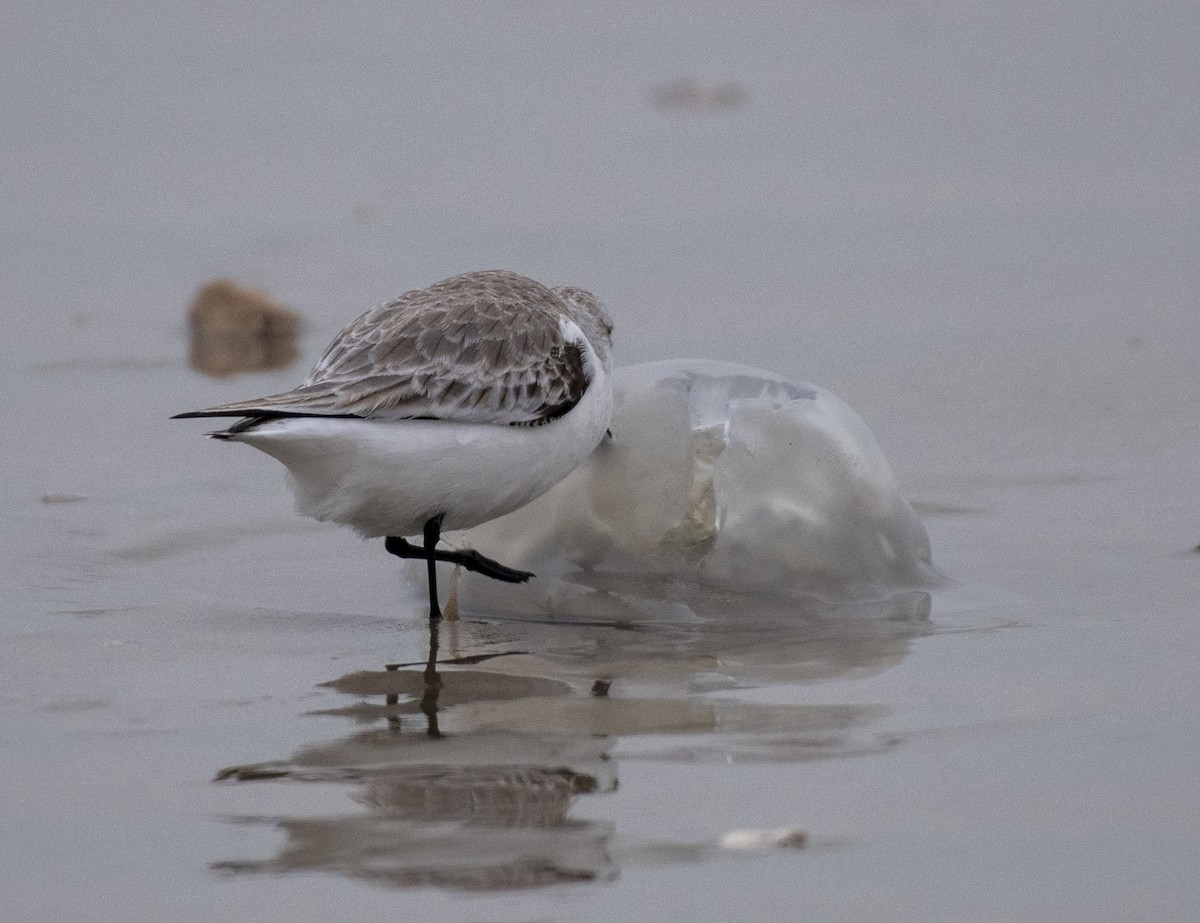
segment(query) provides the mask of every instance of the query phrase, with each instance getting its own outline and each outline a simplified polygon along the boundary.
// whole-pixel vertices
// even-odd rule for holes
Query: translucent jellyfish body
[[[541,498],[518,511],[466,533],[462,542],[511,566],[533,570],[540,578],[516,588],[464,574],[461,587],[463,604],[483,609],[561,611],[578,609],[588,595],[603,591],[610,599],[671,601],[709,593],[783,597],[877,597],[933,580],[928,533],[903,495],[872,433],[848,405],[826,390],[740,365],[700,360],[672,360],[617,369],[612,433],[579,469]]]

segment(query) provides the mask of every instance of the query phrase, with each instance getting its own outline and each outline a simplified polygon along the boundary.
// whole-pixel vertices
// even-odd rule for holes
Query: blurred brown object
[[[681,109],[704,110],[733,109],[741,106],[748,97],[748,92],[743,86],[734,82],[705,83],[695,78],[682,78],[659,84],[651,90],[651,100],[660,109]]]
[[[195,370],[214,377],[225,377],[241,372],[274,370],[289,367],[298,357],[297,337],[301,324],[300,316],[269,298],[265,293],[240,287],[225,278],[207,283],[198,292],[189,311],[190,335],[190,365]]]

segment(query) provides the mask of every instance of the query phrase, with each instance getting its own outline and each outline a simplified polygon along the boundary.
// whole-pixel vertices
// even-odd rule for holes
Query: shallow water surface
[[[0,528],[0,918],[24,921],[417,919],[424,920],[1190,920],[1200,902],[1200,802],[1193,796],[1200,753],[1200,478],[1198,97],[1196,4],[1054,6],[1017,0],[980,7],[917,0],[890,4],[830,3],[749,10],[702,5],[369,5],[299,16],[274,4],[13,10],[3,29],[0,241],[4,244]],[[799,594],[789,608],[724,595],[713,606],[555,618],[468,606],[431,636],[415,583],[380,546],[296,517],[274,461],[242,447],[214,444],[171,413],[292,387],[339,325],[400,290],[486,266],[598,291],[615,317],[620,363],[699,355],[763,368],[832,389],[866,420],[927,527],[943,584],[842,602]],[[296,366],[216,380],[188,367],[187,306],[202,283],[224,276],[267,292],[306,318]],[[762,839],[730,832],[781,829],[805,835]]]
[[[905,655],[908,639],[928,631],[926,594],[911,595],[874,608],[866,624],[808,616],[801,625],[691,625],[679,630],[624,624],[447,624],[431,627],[429,656],[424,666],[393,664],[347,674],[323,684],[356,700],[311,713],[349,718],[358,729],[346,736],[306,745],[282,760],[226,767],[216,777],[241,782],[342,782],[358,810],[333,816],[251,817],[286,832],[286,840],[273,859],[217,862],[215,867],[237,872],[326,870],[386,885],[482,890],[617,878],[622,865],[639,865],[646,855],[698,862],[720,852],[716,840],[679,842],[616,830],[612,823],[588,818],[589,797],[617,792],[623,761],[789,763],[883,751],[892,741],[872,729],[872,707],[772,703],[743,700],[737,693],[774,679],[799,681],[880,670]]]

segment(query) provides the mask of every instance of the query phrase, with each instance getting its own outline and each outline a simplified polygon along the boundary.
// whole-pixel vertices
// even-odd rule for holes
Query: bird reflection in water
[[[609,824],[569,819],[568,812],[576,796],[614,790],[617,781],[606,738],[529,737],[500,730],[447,735],[440,727],[440,711],[494,702],[569,696],[574,690],[570,684],[536,677],[513,677],[469,668],[492,658],[486,655],[438,660],[441,625],[431,621],[428,656],[424,664],[388,664],[383,670],[352,673],[324,685],[362,698],[357,704],[324,712],[366,721],[384,719],[385,727],[298,751],[290,762],[229,767],[216,778],[241,781],[285,778],[297,781],[358,783],[353,799],[368,810],[366,814],[319,818],[283,817],[274,821],[287,838],[277,858],[263,862],[220,862],[213,867],[231,872],[329,870],[391,886],[435,886],[459,890],[505,889],[612,878],[617,871],[607,851]]]
[[[298,782],[354,784],[353,801],[365,811],[328,816],[284,816],[269,819],[286,837],[274,859],[214,863],[227,872],[329,871],[389,886],[479,890],[526,888],[566,882],[607,881],[647,854],[695,860],[716,846],[616,841],[611,824],[572,815],[583,799],[616,791],[618,768],[611,752],[620,740],[641,739],[621,758],[665,762],[792,762],[879,752],[895,742],[870,729],[877,710],[861,706],[769,705],[721,696],[732,689],[786,680],[809,681],[879,671],[905,657],[912,637],[929,632],[927,593],[911,593],[849,608],[815,605],[808,618],[676,625],[546,621],[431,624],[426,660],[348,674],[323,685],[359,700],[321,712],[377,726],[299,750],[284,762],[229,767],[217,775],[227,780],[285,779]],[[453,654],[474,648],[485,653],[439,657],[443,631]]]

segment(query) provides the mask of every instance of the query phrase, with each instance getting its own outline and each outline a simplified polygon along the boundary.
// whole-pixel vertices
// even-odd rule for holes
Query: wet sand
[[[1200,811],[1192,791],[1200,748],[1200,541],[1197,265],[1197,12],[1181,2],[1134,15],[1098,3],[1065,13],[1017,2],[984,12],[924,2],[698,15],[691,8],[374,8],[297,18],[274,7],[16,13],[5,31],[1,197],[4,422],[0,580],[0,776],[7,786],[0,850],[0,914],[12,920],[411,919],[427,920],[794,919],[902,920],[1187,919],[1199,901]],[[746,363],[822,384],[846,399],[870,425],[926,523],[946,585],[857,604],[800,605],[789,619],[747,603],[728,621],[561,622],[464,616],[439,630],[434,670],[421,595],[379,546],[295,517],[277,465],[254,452],[207,442],[171,413],[292,386],[340,324],[401,289],[489,265],[598,291],[614,314],[622,363],[693,354]],[[289,369],[215,379],[188,368],[187,306],[199,285],[222,276],[266,292],[306,317],[299,362]],[[803,848],[723,849],[730,830],[799,828]],[[738,89],[711,105],[661,101],[670,86]]]

